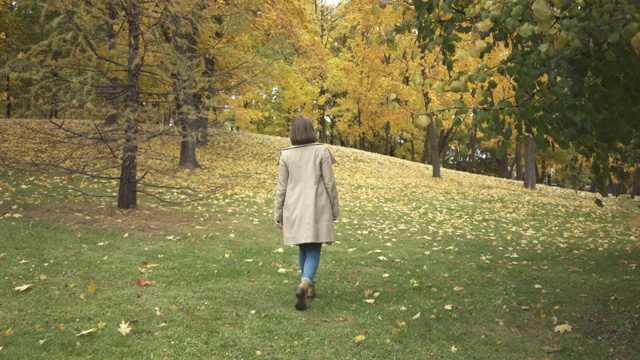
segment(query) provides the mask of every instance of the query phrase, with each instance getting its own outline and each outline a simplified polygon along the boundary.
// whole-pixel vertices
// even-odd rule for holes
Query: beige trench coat
[[[282,150],[278,161],[279,171],[275,202],[274,220],[283,224],[283,237],[285,245],[294,245],[304,243],[323,243],[335,241],[333,221],[339,217],[338,193],[333,170],[333,165],[337,162],[325,145],[315,143],[311,144],[294,146]]]

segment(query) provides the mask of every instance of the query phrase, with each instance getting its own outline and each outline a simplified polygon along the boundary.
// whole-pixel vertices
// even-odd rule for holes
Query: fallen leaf
[[[566,324],[559,325],[554,328],[554,332],[560,332],[561,334],[565,332],[570,332],[572,331],[572,327],[567,323],[564,323]]]
[[[5,331],[4,334],[6,337],[10,337],[14,335],[15,335],[15,331],[13,329],[9,329]]]
[[[447,310],[452,310],[453,306],[454,305],[449,304],[447,306],[446,304],[444,308]]]
[[[107,324],[104,322],[99,322],[98,327],[100,329],[104,328]]]
[[[32,289],[32,284],[26,284],[14,288],[14,290],[20,292],[24,292],[24,291]]]
[[[412,319],[415,320],[419,318],[420,318],[421,314],[421,312],[417,313],[415,316],[414,315]]]
[[[458,286],[456,286],[452,289],[455,291],[459,291],[464,290],[464,287]]]
[[[372,304],[375,302],[375,299],[365,299],[364,301],[367,303]]]
[[[542,349],[548,353],[554,353],[559,352],[563,349],[560,347],[554,347],[544,346]]]
[[[456,353],[458,350],[459,349],[454,346],[453,345],[450,349],[451,352]]]
[[[142,280],[144,279],[139,278],[136,284],[138,286],[145,286],[152,285],[152,282],[147,280]]]
[[[45,281],[47,278],[47,276],[43,274],[42,273],[39,277],[39,278],[41,281]]]
[[[128,334],[132,329],[133,328],[129,327],[129,322],[125,323],[124,320],[121,320],[121,322],[119,325],[118,331],[123,335],[123,336]]]
[[[76,335],[77,337],[86,336],[91,335],[89,334],[93,333],[97,331],[97,328],[90,328],[92,329],[85,330],[80,333]]]
[[[89,285],[87,287],[87,292],[92,293],[94,293],[96,290],[96,284],[92,281],[90,281]]]
[[[364,340],[366,338],[365,335],[357,335],[354,339],[355,342],[360,342]]]
[[[281,254],[284,253],[284,252],[283,248],[279,248],[275,250],[274,249],[273,253],[277,253]]]

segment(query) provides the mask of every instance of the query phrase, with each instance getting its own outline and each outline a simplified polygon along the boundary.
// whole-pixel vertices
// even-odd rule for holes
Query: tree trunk
[[[517,135],[516,138],[516,144],[515,157],[516,177],[517,180],[523,180],[523,175],[522,154],[522,135]]]
[[[321,113],[319,121],[320,127],[320,142],[323,143],[327,143],[327,132],[326,109],[326,104],[322,103],[324,104],[320,105],[321,109]],[[323,98],[326,93],[327,92],[325,88],[321,85],[319,93],[319,99],[323,99],[325,101]],[[321,40],[323,35],[321,33]]]
[[[414,162],[416,161],[415,154],[415,146],[413,137],[413,133],[410,140],[411,156],[411,161]]]
[[[326,113],[325,107],[323,104],[320,119],[320,129],[321,127],[320,134],[320,142],[323,143],[327,143],[327,135],[326,137],[327,129],[327,124],[326,117],[325,119]]]
[[[5,76],[6,78],[6,118],[10,118],[11,116],[12,108],[11,110],[12,105],[11,100],[11,84],[10,71],[7,67]]]
[[[503,179],[509,178],[509,170],[508,159],[507,155],[506,150],[506,148],[502,155],[498,161],[498,172],[497,174],[498,178],[505,178]]]
[[[476,144],[477,130],[477,126],[473,127],[470,137],[469,146],[470,155],[469,153],[469,159],[467,163],[467,172],[472,173],[474,172],[475,168],[475,164]]]
[[[640,182],[640,167],[636,163],[636,168],[634,172],[634,176],[633,181],[631,192],[631,198],[634,199],[637,194],[640,194],[638,187]]]
[[[129,27],[128,46],[127,91],[125,96],[128,109],[126,118],[125,137],[118,195],[118,208],[123,209],[132,209],[137,207],[137,141],[136,137],[137,129],[137,121],[139,101],[139,80],[141,64],[140,54],[140,39],[141,35],[139,5],[137,1],[130,1],[128,5],[128,23]]]
[[[183,24],[183,20],[179,13],[174,13],[171,18],[173,34],[173,46],[176,58],[176,76],[174,82],[174,96],[177,113],[177,121],[182,130],[182,137],[179,163],[179,167],[187,169],[193,169],[201,167],[196,158],[197,143],[206,141],[202,136],[201,132],[206,132],[206,121],[200,114],[202,101],[197,91],[194,76],[199,38],[199,29],[192,19],[183,19],[187,24]],[[214,69],[205,68],[205,73]]]
[[[430,163],[429,162],[429,143],[430,145],[429,138],[429,134],[427,130],[425,128],[425,137],[424,141],[423,154],[421,159],[421,163],[426,164]]]
[[[525,140],[525,153],[524,176],[524,187],[533,190],[536,188],[536,176],[535,153],[535,143],[532,135],[526,135]]]
[[[335,145],[335,123],[336,117],[335,115],[331,118],[330,129],[330,135],[331,133],[330,139],[330,143],[331,145]]]
[[[386,122],[385,127],[385,155],[393,156],[392,153],[391,145],[391,141],[390,136],[391,138],[390,129],[391,127],[390,122]]]
[[[435,130],[435,126],[433,116],[431,116],[431,119],[427,126],[428,138],[429,138],[431,154],[431,163],[433,171],[432,172],[434,178],[441,178],[440,163],[440,158],[438,148],[438,141]]]

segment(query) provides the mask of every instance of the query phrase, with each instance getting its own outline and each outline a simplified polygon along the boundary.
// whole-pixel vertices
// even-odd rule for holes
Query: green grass
[[[92,227],[90,223],[44,221],[28,214],[45,204],[85,201],[48,176],[34,178],[13,172],[0,172],[0,279],[0,358],[17,359],[71,358],[126,359],[244,359],[248,358],[423,359],[634,359],[640,351],[640,301],[639,232],[630,212],[608,199],[603,210],[592,204],[592,195],[542,187],[534,193],[520,188],[518,183],[446,171],[442,180],[430,179],[426,166],[345,149],[333,149],[341,164],[336,169],[343,213],[336,226],[338,244],[324,247],[318,276],[318,297],[310,301],[308,312],[294,311],[294,289],[298,280],[296,247],[282,247],[281,235],[272,225],[272,196],[276,173],[272,161],[285,140],[244,134],[231,140],[219,136],[211,147],[224,156],[203,150],[202,161],[218,165],[211,172],[192,175],[215,177],[217,171],[235,182],[226,193],[213,195],[208,202],[168,209],[187,218],[207,219],[204,226],[167,233]],[[260,157],[240,153],[256,141],[267,154]],[[117,330],[122,319],[134,329],[124,337]],[[555,326],[568,323],[572,332],[554,332]],[[32,289],[19,293],[14,287],[32,283]],[[154,282],[152,286],[135,286],[139,278]],[[140,212],[151,208],[151,200],[142,200]],[[98,330],[86,336],[75,336],[93,327]],[[87,288],[92,281],[97,286],[93,294]],[[550,355],[543,347],[561,349]],[[242,165],[251,162],[259,171]]]

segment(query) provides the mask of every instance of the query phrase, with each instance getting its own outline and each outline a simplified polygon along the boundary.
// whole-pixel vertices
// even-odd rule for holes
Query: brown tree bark
[[[470,136],[469,147],[470,152],[469,156],[469,160],[467,164],[467,172],[472,173],[474,172],[475,168],[475,162],[476,144],[477,130],[477,126],[473,126],[473,128]]]
[[[535,143],[532,135],[525,135],[525,150],[524,183],[524,187],[533,190],[536,188],[536,176],[535,153]]]
[[[523,180],[523,174],[522,153],[522,135],[517,135],[516,138],[515,162],[516,172],[516,179],[519,180]]]
[[[125,141],[122,160],[118,198],[118,208],[123,209],[132,209],[137,207],[137,138],[136,140],[139,100],[139,81],[141,64],[140,57],[140,41],[141,35],[140,10],[138,1],[132,0],[127,3],[128,25],[129,29],[128,40],[128,46],[127,89],[125,98],[128,110],[125,119],[126,124],[125,131]]]
[[[438,144],[433,116],[431,116],[431,119],[427,126],[427,131],[431,150],[431,154],[432,176],[435,178],[441,178],[441,172],[440,157],[438,149]]]
[[[631,190],[631,198],[635,200],[635,195],[639,193],[639,189],[638,187],[640,184],[640,166],[639,167],[636,163],[636,169],[635,169],[633,182]]]
[[[183,19],[178,13],[174,13],[171,18],[173,33],[172,41],[177,61],[174,85],[174,96],[177,113],[177,121],[182,131],[182,138],[180,150],[179,167],[187,169],[193,169],[201,167],[196,158],[196,149],[199,141],[203,141],[199,136],[203,126],[200,111],[202,100],[198,94],[193,77],[195,68],[199,38],[199,29],[192,19]],[[205,68],[205,74],[208,70],[213,73],[213,69]]]

